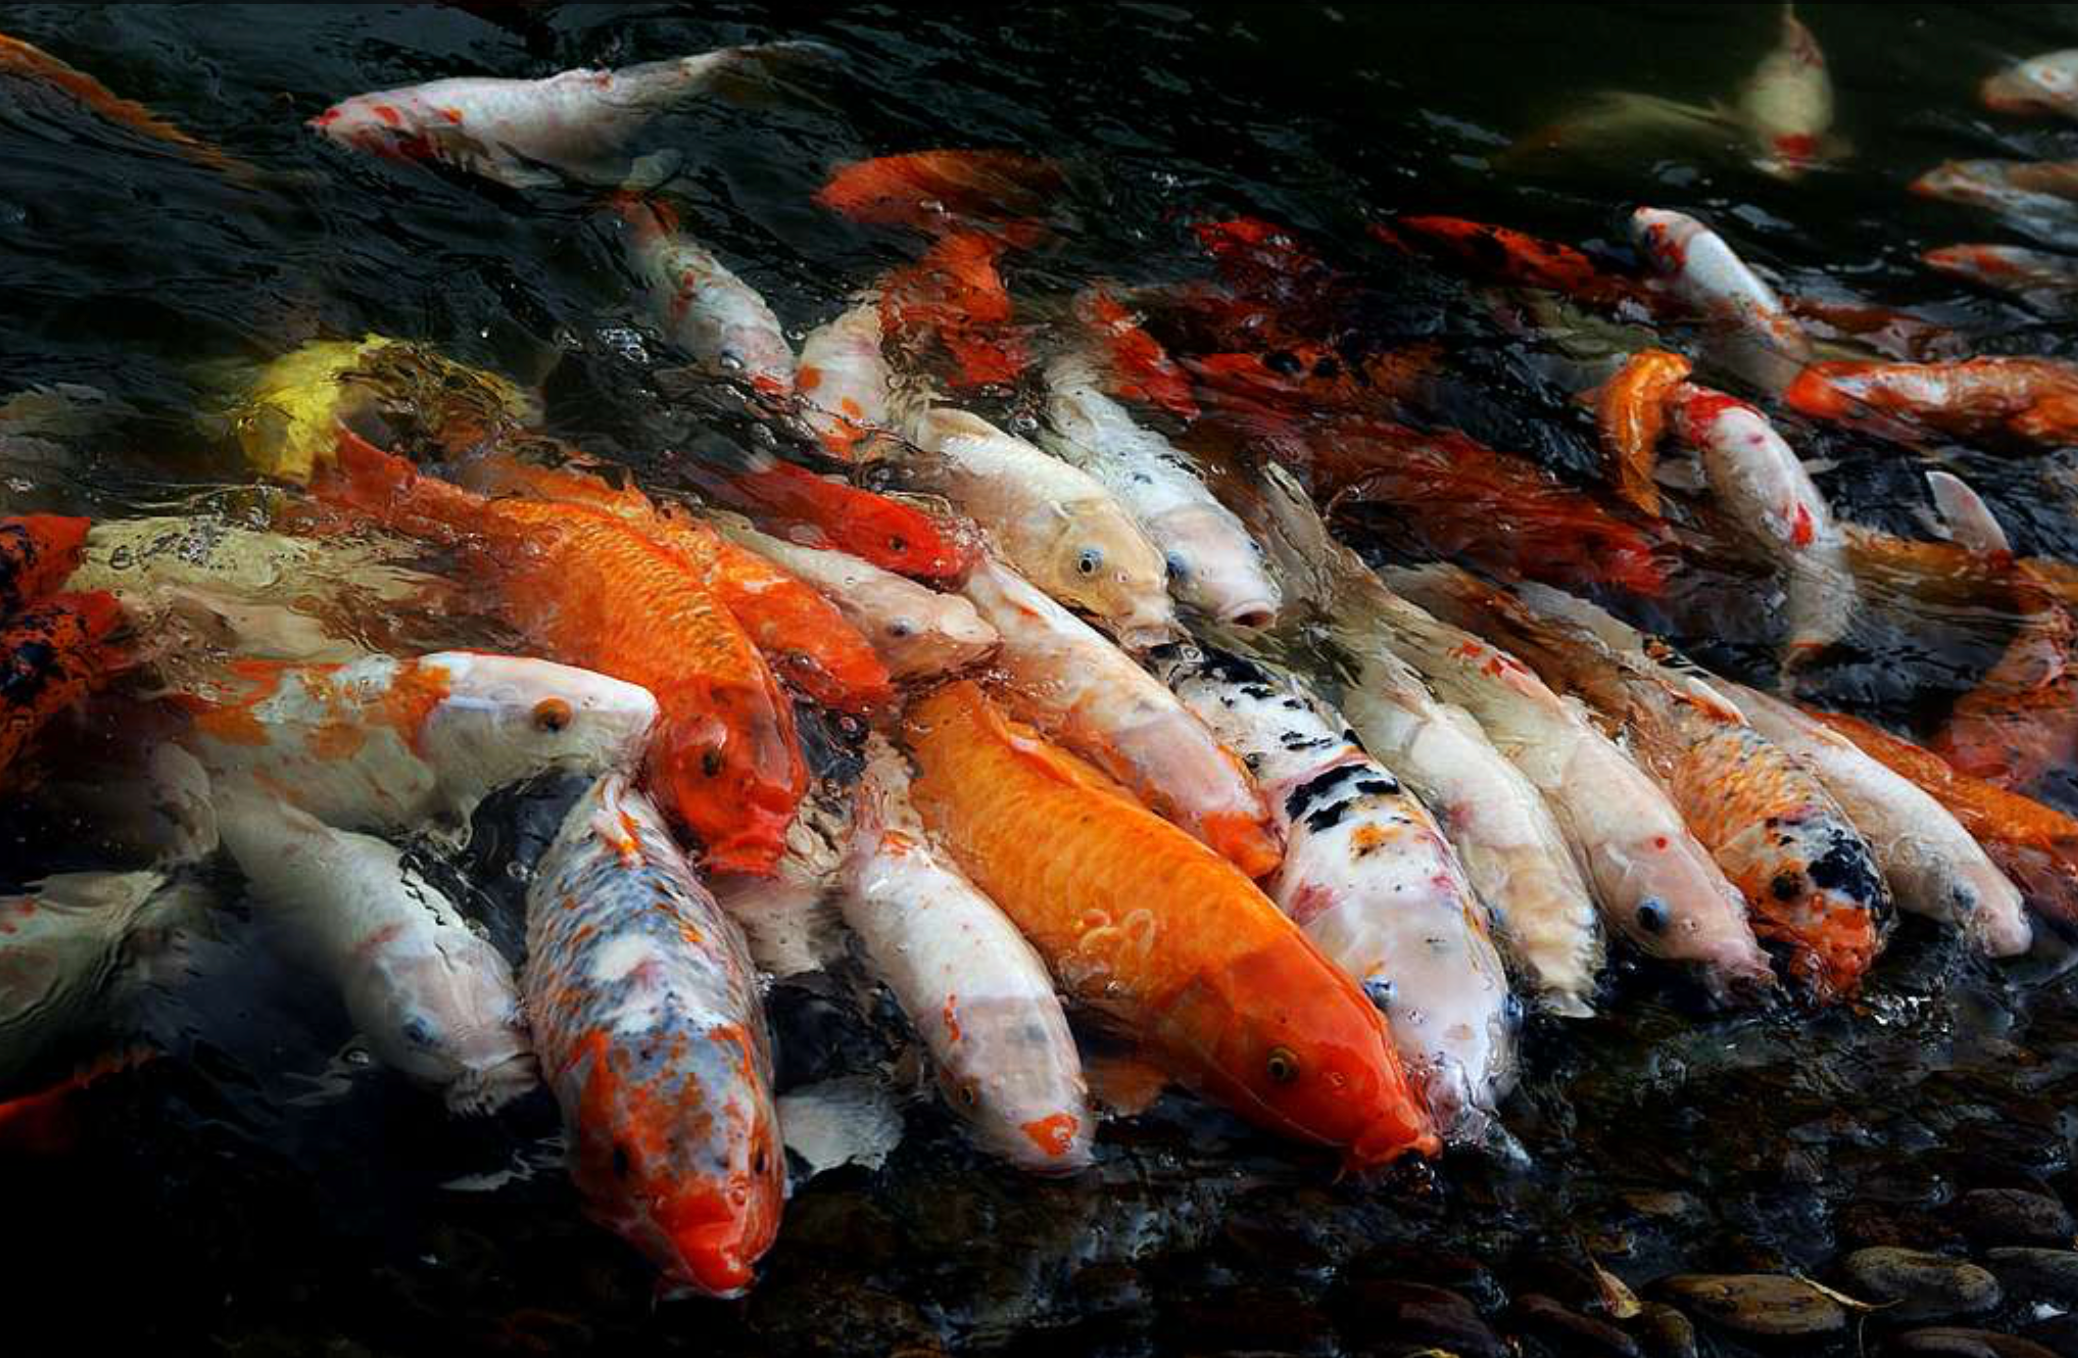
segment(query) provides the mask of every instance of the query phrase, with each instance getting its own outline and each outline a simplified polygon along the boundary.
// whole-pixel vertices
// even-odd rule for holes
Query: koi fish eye
[[[891,535],[887,541],[888,550],[898,555],[906,555],[909,549],[906,539],[898,535]]]
[[[976,1082],[970,1080],[961,1082],[957,1087],[956,1094],[959,1102],[964,1109],[972,1110],[978,1106],[979,1100],[979,1092]]]
[[[537,730],[551,734],[565,731],[574,719],[574,710],[568,701],[559,697],[550,697],[542,700],[533,707],[532,719]]]
[[[896,620],[888,624],[886,631],[891,638],[898,639],[905,639],[913,636],[917,628],[907,620]]]
[[[1671,921],[1671,914],[1666,904],[1658,898],[1647,898],[1637,907],[1637,918],[1639,926],[1648,934],[1659,935],[1665,931]]]
[[[414,1015],[406,1020],[401,1027],[401,1034],[410,1044],[428,1050],[436,1045],[438,1038],[437,1030],[431,1021],[421,1016]]]
[[[1264,1070],[1273,1083],[1287,1086],[1297,1080],[1300,1074],[1300,1063],[1296,1054],[1286,1047],[1275,1047],[1269,1052]]]
[[[1095,575],[1102,565],[1104,560],[1103,552],[1099,549],[1093,547],[1081,549],[1076,561],[1076,570],[1085,577]]]
[[[1295,355],[1287,351],[1279,350],[1269,353],[1263,360],[1264,366],[1273,372],[1283,376],[1291,377],[1300,375],[1304,371],[1302,361]]]
[[[716,777],[722,772],[724,763],[722,751],[719,747],[710,746],[701,753],[701,767],[704,774],[709,777]]]
[[[1192,574],[1188,558],[1180,552],[1172,551],[1164,555],[1169,577],[1173,580],[1188,580]]]

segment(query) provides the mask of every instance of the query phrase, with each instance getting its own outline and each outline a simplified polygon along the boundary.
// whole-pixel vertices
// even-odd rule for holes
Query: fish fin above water
[[[779,1096],[776,1102],[783,1141],[789,1152],[807,1165],[807,1173],[792,1180],[798,1184],[852,1163],[877,1171],[900,1144],[905,1125],[888,1081],[870,1076],[846,1076],[823,1081]]]
[[[1997,518],[1975,490],[1959,477],[1945,470],[1930,470],[1925,475],[1943,536],[1970,551],[1983,555],[2011,558],[2011,543]]]

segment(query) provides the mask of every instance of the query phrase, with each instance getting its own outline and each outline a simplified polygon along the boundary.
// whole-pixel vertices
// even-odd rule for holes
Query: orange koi
[[[1339,1148],[1354,1169],[1381,1165],[1409,1152],[1431,1156],[1440,1144],[1429,1115],[1410,1086],[1377,1010],[1236,867],[1141,806],[1102,774],[1001,715],[976,685],[961,681],[914,706],[904,731],[922,770],[912,789],[916,807],[968,877],[1016,922],[1070,996],[1127,1024],[1172,1071],[1242,1116],[1285,1136]]]
[[[1189,378],[1154,337],[1142,327],[1131,311],[1101,289],[1083,293],[1077,300],[1074,313],[1088,335],[1096,342],[1109,383],[1107,390],[1117,398],[1154,405],[1186,421],[1195,419],[1200,411],[1192,395]]]
[[[2078,440],[2078,367],[2054,359],[1998,356],[1926,364],[1825,362],[1808,365],[1784,393],[1784,400],[1797,411],[1907,442],[1918,426],[1961,437],[2003,434],[2027,442],[2058,447]]]
[[[807,771],[795,737],[792,707],[750,640],[684,556],[650,541],[619,516],[589,507],[516,498],[490,499],[417,473],[411,465],[343,432],[336,466],[318,484],[322,498],[371,515],[399,531],[456,544],[482,556],[501,611],[550,656],[648,688],[662,712],[648,755],[649,780],[687,828],[700,838],[714,870],[767,874],[779,859],[787,826],[807,786]]]
[[[955,580],[973,565],[975,546],[970,536],[909,504],[773,459],[764,459],[750,471],[728,476],[689,465],[685,467],[703,489],[783,531],[803,530],[818,540],[812,544],[852,554],[886,571],[923,580]]]
[[[864,224],[906,226],[935,235],[960,230],[964,224],[1012,223],[1045,215],[1055,197],[1067,187],[1060,166],[1050,160],[1004,151],[936,150],[881,157],[847,164],[837,169],[812,198],[819,205]]]
[[[1373,223],[1373,237],[1398,248],[1407,248],[1405,231],[1414,233],[1422,245],[1496,281],[1550,290],[1585,303],[1607,306],[1642,296],[1638,282],[1606,271],[1580,250],[1497,225],[1448,216],[1397,217],[1389,227]]]
[[[1025,343],[1011,327],[1014,306],[995,263],[1006,247],[1003,240],[971,231],[945,236],[914,264],[891,275],[884,281],[881,302],[883,333],[898,346],[914,352],[929,350],[934,340],[955,363],[954,384],[965,388],[1012,383],[1030,360]]]
[[[0,73],[47,84],[62,91],[105,120],[143,136],[167,144],[196,162],[218,171],[252,173],[252,168],[153,114],[146,106],[115,94],[96,79],[23,40],[0,33]]]
[[[10,768],[27,744],[45,725],[103,682],[113,666],[115,652],[104,643],[122,620],[122,608],[112,594],[99,592],[53,595],[0,624],[0,785],[7,783]]]
[[[47,515],[33,515],[21,517],[0,517],[0,619],[6,618],[58,588],[82,561],[89,519]]]
[[[1654,475],[1657,447],[1666,425],[1668,398],[1693,369],[1688,359],[1663,350],[1647,350],[1632,355],[1617,374],[1593,393],[1598,431],[1612,488],[1628,503],[1654,518],[1660,517],[1660,494]]]

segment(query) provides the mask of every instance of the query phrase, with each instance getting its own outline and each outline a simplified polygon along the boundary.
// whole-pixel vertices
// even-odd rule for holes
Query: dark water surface
[[[846,226],[808,201],[834,163],[935,146],[1002,146],[1062,158],[1074,172],[1056,240],[1005,265],[1019,296],[1060,298],[1097,276],[1142,285],[1205,275],[1188,222],[1243,212],[1281,223],[1378,289],[1381,331],[1446,335],[1499,393],[1467,408],[1574,472],[1591,456],[1577,414],[1537,399],[1537,355],[1462,284],[1377,251],[1363,223],[1398,210],[1481,217],[1566,240],[1614,242],[1638,202],[1702,213],[1795,290],[1922,306],[1990,351],[2072,353],[2072,327],[1967,293],[1915,264],[1923,247],[2004,236],[1986,217],[1906,195],[1904,183],[1942,158],[2071,155],[2078,133],[1979,113],[1974,83],[2010,57],[2078,43],[2078,6],[1805,5],[1830,58],[1852,158],[1792,186],[1760,177],[1737,156],[1630,147],[1502,175],[1486,161],[1575,92],[1613,86],[1697,101],[1727,96],[1774,39],[1774,6],[709,6],[564,4],[482,18],[444,5],[0,5],[0,30],[33,41],[263,172],[233,181],[12,82],[0,85],[0,394],[59,381],[94,386],[130,408],[120,434],[9,490],[33,507],[106,515],[183,506],[243,473],[193,419],[212,361],[268,358],[303,340],[381,331],[546,385],[552,428],[639,462],[661,399],[608,337],[632,315],[618,250],[583,196],[528,193],[340,151],[302,126],[339,97],[452,74],[542,75],[783,37],[816,38],[838,56],[768,105],[689,105],[647,139],[686,152],[674,192],[698,230],[800,333],[916,248],[906,238]],[[1908,919],[1862,1000],[1826,1014],[1713,1017],[1657,974],[1620,959],[1600,1019],[1530,1027],[1525,1082],[1503,1111],[1521,1157],[1462,1156],[1365,1185],[1179,1096],[1102,1131],[1097,1168],[1065,1184],[1028,1180],[969,1151],[928,1096],[907,1107],[908,1139],[883,1171],[842,1170],[797,1191],[757,1289],[743,1302],[653,1302],[649,1267],[578,1215],[544,1095],[490,1124],[458,1124],[401,1082],[340,1056],[344,1024],[234,940],[205,946],[205,977],[154,1022],[174,1056],[92,1087],[70,1153],[0,1162],[5,1351],[247,1354],[1404,1352],[1454,1343],[1404,1322],[1408,1283],[1451,1288],[1528,1355],[1605,1352],[1538,1322],[1538,1294],[1581,1312],[1600,1306],[1590,1255],[1639,1290],[1681,1271],[1830,1273],[1846,1249],[1891,1242],[1962,1253],[1981,1243],[1952,1205],[1972,1189],[2022,1188],[2078,1203],[2078,996],[2049,957],[1993,974],[1923,922]],[[886,1003],[862,1022],[855,978],[843,973],[774,996],[783,1084],[905,1061]],[[1913,532],[1917,463],[1896,449],[1812,434],[1842,516]],[[2049,489],[2060,460],[1963,462],[2025,550],[2078,556],[2078,520]],[[1838,701],[1897,712],[1964,682],[1970,657],[1899,645],[1847,658],[1829,677]],[[477,907],[509,937],[518,887],[504,868],[559,807],[509,796],[481,818]],[[0,880],[95,863],[94,845],[59,828],[0,840]],[[1855,1332],[1764,1351],[1845,1355],[1899,1327],[1879,1313]],[[2047,1315],[2018,1293],[1980,1322],[2008,1331]],[[1705,1327],[1704,1352],[1741,1354],[1745,1342]],[[1736,602],[1718,641],[1741,641]]]

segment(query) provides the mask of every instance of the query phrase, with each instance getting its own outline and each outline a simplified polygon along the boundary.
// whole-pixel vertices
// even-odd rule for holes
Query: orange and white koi
[[[1961,437],[2000,435],[2039,445],[2061,446],[2078,437],[2078,365],[2046,358],[1991,355],[1953,362],[1920,363],[1824,362],[1810,365],[1784,393],[1784,400],[1800,413],[1909,440],[1915,426]]]
[[[872,438],[892,427],[891,402],[894,375],[883,354],[879,303],[869,298],[810,332],[803,340],[794,381],[805,421],[830,455],[848,461],[866,461],[873,455]]]
[[[648,314],[674,345],[714,375],[745,381],[755,390],[768,396],[787,396],[795,389],[796,355],[772,309],[763,296],[726,267],[706,247],[682,230],[675,211],[654,201],[623,197],[616,204],[626,223],[628,260],[644,285]]]
[[[528,958],[521,981],[542,1071],[564,1113],[570,1171],[590,1215],[661,1267],[667,1285],[717,1296],[741,1295],[777,1234],[785,1187],[784,1155],[773,1097],[770,1040],[750,958],[735,924],[722,913],[680,853],[655,805],[609,774],[573,806],[527,892]]]
[[[2015,161],[1988,159],[1947,160],[1911,182],[1910,191],[1924,197],[1989,209],[2027,224],[2066,227],[2078,210],[2078,161]]]
[[[409,830],[431,819],[461,827],[484,797],[501,787],[549,772],[594,775],[638,762],[657,716],[656,700],[636,685],[547,660],[447,651],[412,659],[372,656],[344,664],[299,665],[235,660],[212,691],[183,695],[193,720],[184,742],[214,776],[250,781],[329,825],[358,830]]]
[[[970,575],[964,594],[1003,639],[994,666],[1005,678],[1011,710],[1049,733],[1131,789],[1142,801],[1236,864],[1251,877],[1262,877],[1276,868],[1281,850],[1269,811],[1243,764],[1167,689],[1109,641],[1006,566],[987,559]]]
[[[889,275],[880,286],[882,327],[886,338],[902,352],[928,357],[941,348],[952,363],[946,377],[957,388],[1004,386],[1016,380],[1030,358],[1023,337],[1013,328],[1014,305],[996,264],[1007,244],[998,236],[962,231],[942,238],[914,264]]]
[[[223,843],[246,876],[261,913],[278,928],[286,951],[335,984],[349,1016],[380,1062],[441,1093],[451,1111],[474,1114],[489,1113],[534,1088],[539,1079],[510,966],[488,941],[472,930],[452,902],[381,839],[328,827],[268,789],[247,780],[215,779],[218,826]]]
[[[2078,260],[2071,256],[2016,246],[1993,244],[1964,244],[1931,249],[1920,255],[1923,263],[1947,275],[2030,301],[2063,300],[2078,292]]]
[[[1102,774],[1001,715],[973,683],[960,681],[912,707],[903,732],[921,770],[911,789],[918,812],[966,875],[1018,925],[1070,998],[1119,1022],[1170,1072],[1240,1115],[1279,1134],[1339,1149],[1350,1167],[1364,1169],[1440,1148],[1432,1123],[1405,1074],[1380,1015],[1363,994],[1233,865],[1138,804]]]
[[[1099,390],[1093,369],[1077,356],[1063,355],[1047,365],[1049,435],[1041,435],[1046,448],[1094,477],[1131,513],[1149,542],[1159,544],[1167,565],[1169,590],[1182,602],[1221,622],[1253,630],[1271,625],[1282,594],[1264,567],[1262,552],[1235,515],[1209,492],[1188,456],[1156,432],[1137,423],[1125,408]]]
[[[1090,1164],[1094,1121],[1079,1054],[1045,964],[1012,922],[935,847],[909,799],[911,775],[903,757],[877,735],[869,740],[867,771],[859,789],[859,813],[840,900],[843,917],[865,945],[874,973],[887,984],[932,1056],[947,1103],[988,1150],[1021,1169],[1044,1174],[1069,1174]]]
[[[1251,766],[1288,840],[1285,860],[1264,888],[1321,951],[1351,977],[1384,1015],[1403,1064],[1423,1093],[1441,1134],[1450,1142],[1477,1141],[1494,1118],[1497,1104],[1515,1081],[1518,1009],[1490,934],[1488,915],[1439,825],[1415,795],[1355,743],[1342,720],[1296,680],[1234,655],[1179,644],[1156,652],[1157,670],[1188,707]]]
[[[1707,320],[1756,345],[1763,353],[1800,363],[1809,358],[1810,340],[1776,293],[1741,260],[1723,238],[1692,216],[1667,210],[1641,206],[1630,217],[1632,239],[1653,269],[1675,296]]]

